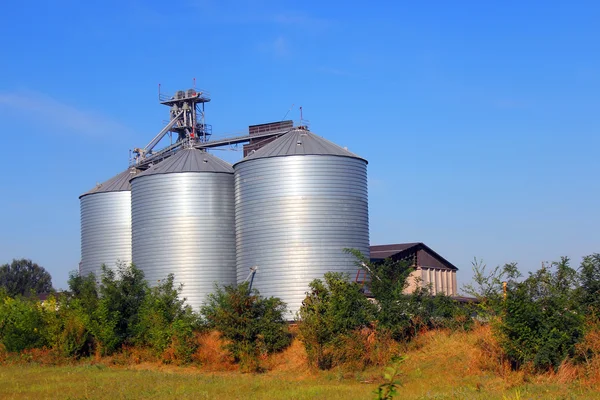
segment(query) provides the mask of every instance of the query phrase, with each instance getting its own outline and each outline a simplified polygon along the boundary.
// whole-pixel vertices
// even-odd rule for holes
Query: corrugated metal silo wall
[[[131,222],[131,192],[127,191],[119,192],[107,192],[87,195],[80,198],[81,216],[81,259],[80,274],[85,275],[93,272],[98,279],[101,274],[101,265],[105,263],[108,268],[115,268],[118,260],[130,264],[132,253]]]
[[[146,278],[152,287],[171,273],[175,274],[175,284],[184,283],[182,295],[196,312],[214,286],[214,281],[223,284],[235,284],[235,244],[233,175],[222,173],[201,173],[189,172],[154,175],[132,179],[132,219],[133,263],[144,272]]]
[[[249,268],[256,265],[258,269],[253,284],[264,296],[278,296],[288,304],[288,318],[293,319],[303,300],[309,284],[314,278],[320,278],[328,271],[347,272],[354,280],[357,270],[353,256],[343,252],[343,248],[356,248],[369,258],[368,198],[366,164],[363,160],[346,157],[307,155],[266,158],[246,161],[235,165],[237,278],[239,284],[248,276]]]

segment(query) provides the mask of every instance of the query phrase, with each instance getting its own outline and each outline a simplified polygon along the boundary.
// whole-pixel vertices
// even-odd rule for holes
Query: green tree
[[[49,293],[53,291],[50,274],[42,267],[28,259],[14,259],[11,263],[0,266],[0,287],[5,288],[6,292],[10,297],[23,296],[27,296],[33,294]]]
[[[584,257],[579,270],[579,277],[581,289],[581,301],[585,311],[593,313],[597,316],[600,316],[600,254],[596,253],[591,255]]]
[[[216,285],[213,293],[209,295],[205,305],[201,307],[201,313],[208,327],[219,331],[225,339],[229,341],[226,348],[243,369],[249,371],[255,371],[260,370],[259,355],[272,353],[282,350],[289,345],[291,339],[284,316],[286,305],[278,297],[263,298],[256,289],[249,291],[247,282],[237,286],[227,285],[223,287]]]

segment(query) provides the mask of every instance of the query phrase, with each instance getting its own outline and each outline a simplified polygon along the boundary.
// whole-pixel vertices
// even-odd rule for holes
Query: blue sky
[[[169,112],[157,102],[157,84],[169,92],[190,87],[193,78],[213,95],[206,114],[216,136],[243,132],[249,124],[280,120],[294,104],[288,117],[298,119],[300,105],[314,132],[369,159],[371,244],[423,241],[461,268],[459,282],[470,280],[472,257],[482,258],[489,266],[515,261],[525,270],[537,269],[541,263],[567,254],[577,265],[582,255],[600,251],[598,199],[600,194],[600,115],[600,7],[597,2],[352,2],[327,2],[117,1],[6,2],[0,15],[0,119],[3,131],[0,185],[0,263],[16,257],[30,257],[48,269],[56,287],[66,287],[67,274],[79,264],[79,195],[127,167],[129,148],[145,145],[161,128]],[[214,152],[231,162],[241,158],[240,152],[225,150]]]

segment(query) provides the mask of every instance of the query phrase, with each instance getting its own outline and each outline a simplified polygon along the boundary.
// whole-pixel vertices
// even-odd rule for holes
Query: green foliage
[[[396,361],[392,367],[386,368],[386,372],[384,374],[384,383],[380,384],[377,389],[374,393],[377,395],[376,400],[389,400],[393,399],[396,394],[398,394],[397,389],[401,384],[396,378],[399,374],[399,365],[405,361],[407,357],[399,357]]]
[[[600,315],[600,254],[597,253],[584,257],[580,267],[581,301],[585,311],[591,314]]]
[[[197,320],[196,316],[192,313],[184,318],[179,318],[173,321],[169,330],[171,335],[169,348],[172,349],[172,357],[180,364],[186,364],[191,362],[194,354],[199,346],[196,338],[195,331]],[[163,361],[170,362],[170,360],[168,360],[163,357]]]
[[[376,316],[378,328],[390,331],[395,340],[409,340],[417,334],[422,327],[439,328],[443,327],[456,329],[463,328],[468,328],[472,325],[472,321],[467,310],[449,297],[442,294],[433,296],[429,287],[418,284],[416,289],[410,293],[406,293],[409,275],[415,270],[407,261],[386,259],[381,262],[370,262],[359,251],[352,249],[345,250],[357,258],[357,265],[366,271],[369,276],[368,288],[378,304]]]
[[[11,263],[0,266],[0,286],[6,290],[6,294],[11,297],[35,295],[53,292],[50,274],[42,267],[28,259],[14,259]]]
[[[335,349],[341,347],[340,343],[354,330],[368,326],[374,317],[375,307],[364,295],[359,285],[353,282],[349,282],[349,276],[339,273],[327,272],[324,277],[324,281],[317,279],[309,284],[310,289],[299,311],[299,337],[305,346],[310,364],[321,369],[330,369],[336,362]]]
[[[171,273],[167,278],[157,286],[149,290],[139,310],[138,322],[135,326],[135,344],[151,347],[157,355],[161,355],[169,347],[172,351],[172,356],[181,362],[186,363],[191,361],[191,357],[198,347],[194,334],[194,330],[198,325],[198,321],[190,306],[185,304],[185,299],[179,297],[182,289],[182,285],[175,289],[174,277]]]
[[[472,263],[473,277],[473,283],[464,285],[462,289],[466,294],[474,297],[478,300],[477,305],[479,309],[479,315],[483,318],[488,319],[499,314],[502,310],[503,290],[503,282],[514,281],[518,279],[522,276],[517,267],[517,263],[508,263],[501,267],[497,266],[489,272],[486,271],[487,266],[480,260],[475,259]]]
[[[139,321],[139,310],[144,301],[148,288],[143,272],[133,265],[118,264],[116,272],[102,265],[102,273],[101,284],[99,288],[99,299],[96,318],[96,327],[102,342],[104,352],[109,354],[125,343],[130,338],[135,337],[135,327]]]
[[[46,326],[44,322],[44,311],[40,304],[35,300],[23,298],[15,298],[5,297],[0,305],[0,340],[7,350],[11,352],[19,352],[28,349],[37,348],[48,345]]]
[[[45,321],[47,328],[49,345],[63,357],[78,357],[90,355],[93,343],[91,334],[88,327],[89,323],[89,316],[84,313],[82,309],[74,306],[74,302],[69,300],[66,296],[59,296],[58,298],[50,297],[44,305],[45,312]]]
[[[576,286],[577,280],[576,271],[570,268],[568,258],[562,258],[560,262],[552,264],[552,268],[543,267],[522,282],[508,281],[507,297],[503,304],[502,318],[496,329],[500,335],[503,349],[514,367],[519,367],[525,364],[531,364],[538,370],[556,369],[565,358],[574,354],[576,343],[583,338],[584,318],[576,294]]]
[[[284,317],[286,306],[279,298],[262,298],[257,290],[249,292],[247,283],[236,286],[227,285],[223,287],[216,285],[214,293],[209,295],[206,303],[201,309],[201,314],[204,318],[208,327],[215,329],[221,333],[223,337],[229,341],[226,348],[245,371],[260,371],[259,357],[262,352],[267,354],[279,351],[288,346],[291,340]]]
[[[69,296],[67,299],[71,305],[80,308],[89,315],[93,314],[98,305],[99,300],[98,285],[94,274],[89,274],[86,276],[82,276],[76,271],[72,271],[69,275],[68,286],[69,284]]]

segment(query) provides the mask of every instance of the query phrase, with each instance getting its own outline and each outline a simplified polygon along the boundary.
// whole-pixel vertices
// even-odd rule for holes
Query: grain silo
[[[182,295],[195,310],[202,304],[207,294],[213,290],[214,281],[223,284],[235,284],[235,238],[233,170],[231,165],[204,151],[186,148],[135,177],[132,181],[132,239],[134,264],[143,271],[150,285],[155,285],[170,273],[174,274],[176,284],[184,283]]]
[[[287,303],[289,311],[288,318],[293,318],[304,298],[310,282],[330,271],[345,272],[354,277],[357,271],[353,256],[345,253],[343,248],[356,248],[369,258],[369,235],[366,160],[304,129],[294,129],[235,164],[237,279],[238,283],[247,278],[250,268],[256,266],[257,272],[252,285],[265,296],[277,296]]]
[[[131,227],[131,202],[130,179],[135,176],[136,170],[132,168],[126,170],[107,181],[80,196],[81,220],[81,252],[80,275],[86,275],[93,273],[99,278],[101,274],[101,267],[103,263],[110,268],[115,268],[118,261],[130,263],[132,258]]]

